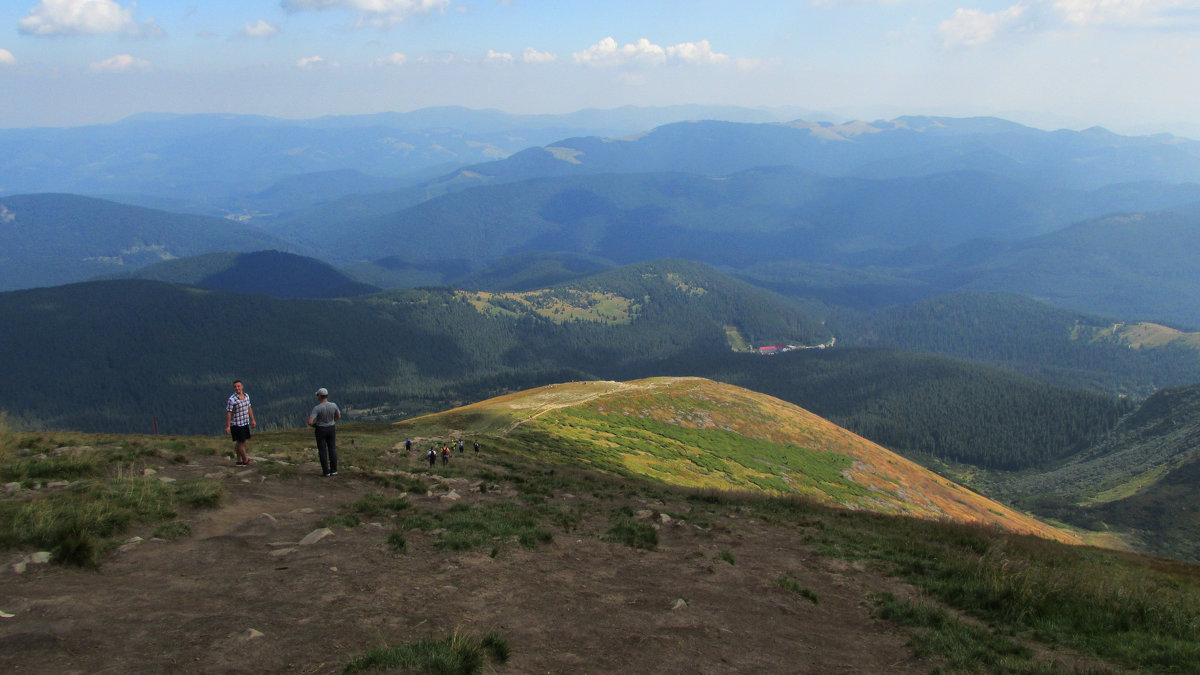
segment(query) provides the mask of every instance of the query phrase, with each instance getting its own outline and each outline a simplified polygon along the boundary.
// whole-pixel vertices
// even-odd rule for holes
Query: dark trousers
[[[315,428],[315,436],[319,457],[324,475],[337,471],[338,459],[336,448],[336,426],[319,426]]]

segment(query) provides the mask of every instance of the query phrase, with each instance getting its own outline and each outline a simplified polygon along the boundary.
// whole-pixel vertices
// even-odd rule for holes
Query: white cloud
[[[322,57],[318,55],[315,55],[310,57],[304,57],[298,60],[296,64],[299,67],[305,69],[312,69],[327,64],[326,60]]]
[[[730,63],[731,59],[728,55],[714,52],[708,40],[684,43],[667,47],[663,47],[643,38],[634,43],[619,46],[613,37],[607,37],[586,50],[572,54],[575,60],[579,64],[601,67],[622,66],[631,64],[653,66],[669,63],[714,65]]]
[[[134,2],[124,9],[115,0],[41,0],[30,11],[30,15],[18,21],[18,30],[21,34],[39,36],[83,35],[114,33],[140,37],[161,36],[163,32],[153,19],[141,23],[133,17]]]
[[[668,56],[684,63],[707,64],[720,64],[727,63],[730,59],[728,55],[713,52],[709,40],[704,40],[694,43],[683,43],[666,49]]]
[[[16,62],[14,55],[7,49],[0,48],[0,66],[14,65]]]
[[[91,63],[89,67],[93,72],[102,72],[113,73],[124,72],[132,70],[144,70],[150,68],[150,62],[144,59],[134,57],[128,54],[121,54],[99,61]]]
[[[958,9],[952,17],[942,22],[938,27],[943,39],[943,45],[948,48],[980,46],[993,40],[1002,35],[1020,30],[1028,23],[1029,7],[1022,3],[997,12],[987,13],[973,9]]]
[[[599,42],[580,52],[575,52],[573,56],[576,62],[585,65],[601,67],[620,66],[634,63],[648,65],[657,65],[666,62],[666,50],[642,37],[635,43],[619,46],[613,37],[606,37]]]
[[[1200,0],[1024,0],[1003,10],[990,13],[975,9],[958,8],[953,16],[940,24],[939,29],[946,47],[975,47],[1019,33],[1071,30],[1101,27],[1111,29],[1149,29],[1191,27],[1200,27]]]
[[[499,52],[489,49],[485,60],[489,63],[501,65],[505,65],[513,63],[515,59],[512,54]]]
[[[387,56],[376,60],[374,65],[381,66],[403,66],[408,60],[406,55],[400,52],[395,52]]]
[[[368,26],[384,28],[397,24],[411,17],[425,15],[445,9],[450,4],[450,0],[281,0],[281,6],[288,12],[336,10],[349,10],[359,12],[356,27]]]
[[[1193,17],[1198,9],[1196,0],[1055,0],[1052,5],[1066,24],[1074,26],[1115,26],[1138,27],[1164,26],[1176,23],[1182,20],[1190,13]]]
[[[558,56],[552,53],[540,51],[528,46],[524,51],[522,55],[522,60],[526,63],[551,63],[557,60]]]
[[[273,24],[262,19],[252,23],[249,21],[239,33],[240,36],[250,38],[269,39],[279,34],[281,30],[278,25]]]

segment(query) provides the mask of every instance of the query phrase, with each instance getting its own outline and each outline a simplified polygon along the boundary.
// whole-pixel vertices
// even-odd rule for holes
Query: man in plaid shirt
[[[244,392],[242,382],[238,380],[233,383],[234,392],[227,401],[226,408],[226,431],[235,443],[236,465],[241,466],[247,465],[252,462],[248,457],[245,449],[246,443],[251,437],[250,428],[256,425],[249,395]]]

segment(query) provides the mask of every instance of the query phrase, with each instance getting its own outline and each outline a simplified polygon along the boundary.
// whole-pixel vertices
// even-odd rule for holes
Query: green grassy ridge
[[[648,470],[641,474],[667,481],[681,473],[680,464],[690,465],[688,473],[699,474],[701,483],[726,485],[730,489],[747,489],[779,494],[826,493],[840,501],[850,502],[869,497],[874,493],[843,477],[842,472],[852,466],[854,458],[836,453],[818,451],[791,444],[776,444],[720,429],[693,429],[636,415],[612,415],[576,408],[551,412],[525,424],[518,432],[520,439],[546,456],[568,458],[610,471],[629,473],[633,461]]]

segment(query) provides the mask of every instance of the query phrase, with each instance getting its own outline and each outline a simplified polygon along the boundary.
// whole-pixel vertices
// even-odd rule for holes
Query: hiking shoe
[[[334,471],[332,471],[327,475],[333,476],[338,475],[338,473],[335,469]]]

